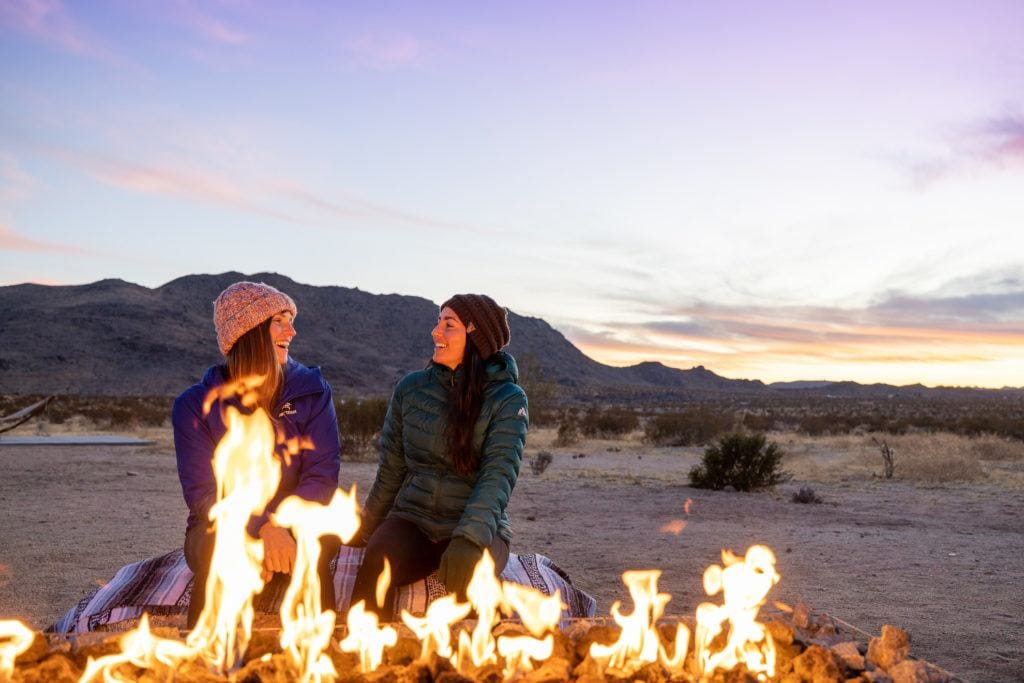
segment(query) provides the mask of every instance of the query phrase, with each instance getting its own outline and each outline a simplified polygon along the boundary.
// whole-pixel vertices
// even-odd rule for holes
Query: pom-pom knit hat
[[[286,294],[267,284],[242,281],[231,285],[218,296],[214,303],[214,321],[219,346],[225,357],[240,337],[274,315],[286,310],[291,312],[294,318],[297,314],[297,308],[293,300]]]
[[[441,308],[450,307],[467,328],[468,335],[480,352],[482,358],[486,359],[506,346],[510,340],[510,331],[507,319],[507,310],[486,295],[474,294],[457,294],[442,304]]]

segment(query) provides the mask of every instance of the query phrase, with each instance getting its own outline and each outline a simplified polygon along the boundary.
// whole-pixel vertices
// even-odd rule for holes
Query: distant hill
[[[437,318],[437,304],[424,298],[391,294],[372,294],[354,288],[303,285],[276,273],[245,274],[232,272],[215,275],[189,275],[152,289],[112,278],[81,286],[48,286],[29,284],[0,287],[0,305],[4,342],[0,350],[0,393],[72,393],[98,395],[174,395],[199,378],[206,367],[220,360],[212,323],[212,302],[227,285],[243,279],[266,282],[292,295],[299,307],[298,332],[291,351],[299,361],[320,366],[339,395],[387,394],[402,375],[424,366],[432,351],[429,333]],[[688,390],[724,392],[763,389],[761,382],[725,379],[702,367],[682,371],[653,362],[617,369],[589,358],[543,320],[509,312],[513,334],[509,350],[523,365],[570,391]]]
[[[212,302],[225,287],[239,280],[264,281],[289,293],[299,305],[298,332],[291,352],[300,361],[321,367],[339,396],[388,394],[400,376],[424,366],[433,350],[429,333],[437,318],[437,304],[421,297],[363,292],[357,288],[303,285],[276,273],[243,274],[232,272],[215,275],[189,275],[152,289],[113,278],[79,286],[48,286],[29,284],[0,287],[0,394],[174,395],[199,378],[207,366],[220,361],[212,323]],[[931,389],[918,385],[904,387],[823,381],[764,384],[758,380],[726,379],[701,366],[684,371],[651,361],[627,367],[611,367],[589,358],[544,320],[510,312],[512,339],[509,350],[520,363],[523,374],[555,382],[566,395],[612,399],[677,399],[729,395],[809,395],[876,398],[972,395],[985,390],[959,389]]]

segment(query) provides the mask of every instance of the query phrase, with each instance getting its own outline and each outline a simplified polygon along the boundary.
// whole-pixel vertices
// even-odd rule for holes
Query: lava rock
[[[42,659],[50,652],[49,644],[45,636],[41,632],[36,632],[28,649],[21,653],[15,660],[15,665],[21,667],[39,662]]]
[[[267,658],[253,659],[244,665],[237,673],[234,678],[240,683],[288,683],[298,678],[298,673],[294,668],[289,658],[283,654],[277,654]],[[220,682],[223,678],[214,678]]]
[[[49,656],[37,663],[17,670],[15,675],[20,683],[77,683],[81,675],[81,671],[68,656],[63,653],[58,653]]]
[[[793,643],[795,634],[792,626],[784,620],[779,618],[773,618],[765,624],[766,627],[776,644],[789,644]]]
[[[805,681],[809,681],[813,683],[831,683],[842,679],[839,666],[831,651],[819,645],[812,645],[800,655],[793,660],[793,671]]]
[[[888,673],[894,683],[945,683],[950,680],[948,676],[930,667],[923,661],[906,659],[888,669]]]
[[[416,638],[408,637],[400,637],[394,646],[386,649],[384,653],[384,662],[391,665],[402,666],[408,665],[417,659],[420,655],[422,648],[420,642]]]
[[[554,656],[547,660],[538,668],[526,674],[524,679],[524,683],[556,683],[570,679],[572,668],[571,664],[567,659],[560,657]]]
[[[887,671],[894,666],[907,658],[909,651],[910,638],[905,630],[887,624],[882,626],[881,637],[873,638],[869,643],[867,657],[868,661]]]
[[[581,662],[587,658],[592,644],[597,643],[604,645],[610,645],[614,643],[618,640],[620,634],[619,629],[604,625],[599,625],[588,628],[583,636],[577,639],[576,646],[577,659]]]
[[[845,641],[831,646],[831,651],[842,663],[849,672],[857,673],[864,671],[866,662],[864,657],[860,652],[856,643],[849,641]]]
[[[279,634],[274,631],[270,631],[260,630],[253,633],[243,657],[243,665],[253,660],[259,659],[267,654],[276,654],[281,652]]]
[[[800,602],[794,608],[791,619],[793,625],[798,628],[806,629],[810,626],[811,620],[811,609],[806,603]]]

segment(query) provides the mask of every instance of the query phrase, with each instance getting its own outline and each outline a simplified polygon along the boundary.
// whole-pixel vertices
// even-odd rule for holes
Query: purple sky
[[[7,0],[0,13],[0,282],[80,283],[113,276],[153,287],[186,273],[275,270],[303,282],[421,295],[439,302],[455,291],[486,291],[519,313],[542,316],[598,360],[620,364],[652,359],[681,367],[702,364],[728,376],[776,380],[828,378],[927,384],[1024,385],[1024,48],[1024,2],[303,3]]]

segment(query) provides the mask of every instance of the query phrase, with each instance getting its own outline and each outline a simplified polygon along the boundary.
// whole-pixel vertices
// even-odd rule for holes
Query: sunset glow
[[[75,284],[115,277],[153,287],[189,273],[277,271],[301,282],[444,299],[454,291],[486,291],[517,313],[544,318],[593,358],[619,366],[652,359],[685,369],[699,364],[728,377],[1024,387],[1024,102],[1020,80],[1024,4],[1011,0],[964,3],[669,3],[309,4],[10,0],[0,6],[0,285],[30,282]]]

